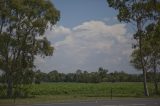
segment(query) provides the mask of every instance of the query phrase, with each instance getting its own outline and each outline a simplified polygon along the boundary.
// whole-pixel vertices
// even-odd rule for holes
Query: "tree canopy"
[[[132,55],[132,56],[136,62],[137,63],[133,65],[137,67],[136,68],[142,69],[143,73],[144,83],[144,95],[149,96],[149,94],[147,86],[147,76],[146,78],[147,70],[146,65],[145,58],[143,58],[146,53],[144,53],[145,45],[144,40],[145,30],[146,32],[145,28],[149,25],[153,23],[155,24],[159,20],[160,8],[159,10],[160,5],[160,1],[156,0],[107,0],[108,3],[110,7],[114,8],[114,9],[118,10],[118,13],[117,18],[118,18],[120,22],[133,23],[136,25],[136,30],[137,30],[133,36],[137,41],[136,47],[138,47],[138,50],[134,51]],[[148,44],[148,41],[147,42]]]
[[[3,70],[6,76],[6,81],[8,85],[8,96],[12,96],[12,90],[13,84],[21,84],[25,82],[28,77],[25,75],[31,73],[31,72],[35,66],[34,63],[35,55],[46,56],[52,55],[54,49],[51,45],[47,38],[43,36],[45,32],[46,29],[55,25],[60,18],[60,13],[49,0],[1,0],[0,3],[0,69]]]

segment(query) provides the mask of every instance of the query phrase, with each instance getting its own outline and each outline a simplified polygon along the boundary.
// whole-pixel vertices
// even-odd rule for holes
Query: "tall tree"
[[[38,37],[44,35],[45,31],[48,27],[56,24],[60,17],[59,11],[57,10],[49,0],[1,0],[0,3],[0,69],[4,71],[6,75],[7,83],[7,93],[8,97],[12,97],[12,92],[13,84],[22,84],[24,79],[23,79],[26,74],[29,70],[33,70],[34,66],[34,60],[36,55],[47,56],[52,55],[54,48],[51,46],[49,41],[44,37]]]
[[[155,20],[155,16],[158,16],[157,11],[155,11],[155,6],[159,5],[159,1],[155,0],[107,0],[110,7],[112,7],[118,10],[119,10],[119,12],[118,16],[117,16],[119,20],[128,23],[132,23],[136,24],[137,31],[135,35],[136,35],[135,38],[136,38],[138,42],[137,46],[139,47],[139,57],[141,66],[143,73],[144,90],[144,94],[145,96],[149,96],[149,94],[147,86],[147,81],[146,77],[147,71],[144,64],[145,64],[145,61],[143,57],[142,48],[142,42],[144,29],[146,24],[148,24],[152,19],[152,21]]]
[[[153,72],[154,74],[152,75],[154,75],[153,79],[155,87],[155,93],[158,94],[158,80],[157,75],[158,77],[158,72],[157,72],[160,65],[160,46],[159,48],[160,42],[160,38],[159,34],[160,32],[159,27],[160,29],[160,24],[159,22],[155,24],[151,24],[146,27],[146,29],[143,40],[142,39],[142,43],[143,47],[142,45],[143,59],[145,60],[145,64],[144,64],[147,70]],[[132,54],[131,57],[132,57],[131,62],[136,68],[140,69],[142,68],[139,63],[140,63],[139,56],[140,51],[139,49],[135,49]]]
[[[104,81],[104,77],[105,79],[108,71],[109,70],[104,69],[101,67],[99,67],[98,72],[99,78],[100,76],[100,81],[103,82]]]

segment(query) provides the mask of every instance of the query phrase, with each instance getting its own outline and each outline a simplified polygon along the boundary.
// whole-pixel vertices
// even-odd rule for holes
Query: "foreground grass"
[[[81,101],[86,100],[84,101],[89,100],[104,99],[108,99],[109,98],[101,97],[100,98],[94,97],[84,97],[80,96],[80,97],[68,95],[53,95],[55,96],[51,95],[40,95],[42,96],[37,96],[30,98],[17,98],[14,102],[14,99],[0,99],[0,105],[9,104],[34,104],[45,103],[43,104],[47,103],[51,103],[64,102],[71,102],[78,101],[83,100]]]
[[[111,95],[111,88],[112,90],[112,94],[113,98],[144,98],[143,93],[143,84],[139,82],[122,82],[120,83],[100,83],[96,84],[90,83],[43,83],[38,85],[34,85],[34,84],[31,86],[30,91],[33,96],[34,97],[29,98],[25,98],[21,99],[20,98],[16,99],[15,103],[18,104],[25,104],[44,103],[63,102],[70,101],[89,100],[106,99],[110,99]],[[154,93],[154,88],[153,84],[149,83],[148,86],[150,93],[150,97],[153,98],[159,98],[159,96],[155,96]],[[0,105],[3,104],[13,104],[15,100],[11,99],[0,99]]]
[[[111,98],[109,97],[83,97],[81,96],[77,97],[79,96],[64,95],[65,96],[59,95],[40,95],[42,96],[38,96],[31,98],[17,98],[14,102],[14,99],[0,99],[0,106],[10,105],[19,104],[44,104],[56,103],[71,102],[89,101],[102,100],[111,100]],[[117,100],[122,99],[133,99],[133,97],[114,97],[112,99],[114,100],[119,99]],[[155,96],[154,97],[152,96],[151,98],[159,99],[159,97]],[[141,98],[144,99],[144,97]],[[136,99],[135,97],[134,99]],[[138,99],[140,99],[139,97]]]

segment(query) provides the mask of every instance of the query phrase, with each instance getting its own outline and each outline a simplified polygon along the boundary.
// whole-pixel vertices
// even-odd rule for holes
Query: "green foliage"
[[[52,71],[48,73],[41,72],[40,70],[36,71],[35,73],[35,77],[34,79],[35,83],[40,84],[42,82],[70,82],[87,83],[93,83],[110,82],[142,82],[143,80],[142,74],[130,74],[123,72],[125,71],[119,71],[121,72],[116,71],[111,73],[107,73],[108,70],[101,68],[99,68],[100,69],[96,72],[91,72],[83,71],[79,70],[74,73],[70,73],[66,74],[64,73],[60,73],[56,70]],[[152,81],[153,74],[149,74],[148,76],[147,74],[148,80],[149,82],[153,82]],[[160,75],[160,73],[157,73],[158,78]],[[102,69],[104,70],[102,71],[101,69]],[[159,78],[158,81],[160,81]]]
[[[59,12],[49,0],[1,0],[0,5],[1,5],[0,10],[0,68],[6,75],[6,82],[8,85],[8,96],[12,97],[12,92],[13,86],[17,86],[31,83],[33,79],[33,69],[35,68],[34,63],[35,57],[36,55],[45,56],[51,56],[53,53],[54,48],[52,47],[50,43],[44,36],[44,38],[40,37],[43,36],[45,32],[45,30],[49,27],[51,27],[56,24],[57,21],[59,21],[60,16]]]
[[[142,40],[142,52],[145,63],[146,64],[144,64],[148,71],[152,71],[153,70],[153,66],[156,65],[158,69],[159,66],[160,56],[159,52],[160,54],[160,40],[159,31],[158,27],[159,29],[159,24],[155,25],[156,24],[151,24],[147,26],[146,29],[146,33],[145,31],[144,36]],[[142,69],[142,67],[140,65],[140,51],[137,47],[133,52],[131,56],[132,60],[131,58],[131,63],[138,69]],[[152,62],[155,61],[155,63]]]
[[[3,97],[3,98],[6,97],[7,93],[6,95],[6,90],[7,86],[5,85],[0,84],[0,98]]]
[[[150,48],[148,42],[149,41],[145,41],[144,43],[144,39],[146,39],[144,35],[145,31],[145,27],[151,23],[157,23],[158,20],[159,22],[160,10],[159,12],[160,1],[158,0],[107,0],[109,6],[119,11],[117,16],[120,22],[122,21],[128,23],[134,23],[136,26],[137,31],[134,35],[134,37],[137,41],[137,43],[135,47],[138,47],[138,50],[134,51],[132,54],[133,59],[132,57],[131,63],[138,69],[142,69],[143,73],[144,85],[144,89],[145,93],[143,93],[147,96],[149,96],[149,93],[147,87],[147,82],[146,76],[148,67],[149,67],[147,62],[146,61],[146,54],[147,56],[150,50],[147,48]],[[146,46],[147,45],[149,46]]]
[[[159,11],[154,11],[154,10],[157,6],[157,10],[159,8],[158,6],[160,5],[159,1],[156,0],[150,0],[142,1],[144,0],[138,1],[140,0],[133,0],[135,1],[131,0],[107,0],[108,3],[110,7],[111,7],[119,11],[118,15],[117,16],[119,20],[119,21],[130,22],[140,21],[140,20],[144,22],[148,21],[149,20],[154,20],[154,17],[158,15],[158,14],[155,13]],[[154,6],[157,5],[156,7]],[[156,3],[154,2],[156,1]]]
[[[147,26],[145,31],[144,34],[142,41],[142,55],[141,55],[143,58],[145,64],[144,65],[147,71],[149,71],[153,73],[154,73],[152,81],[153,80],[155,84],[155,91],[158,95],[159,91],[158,93],[158,70],[160,67],[160,40],[159,31],[160,23],[158,22],[156,23],[149,24],[148,26]],[[133,52],[131,56],[132,60],[131,58],[131,63],[138,69],[142,69],[141,65],[140,64],[140,49],[138,49],[136,48]]]

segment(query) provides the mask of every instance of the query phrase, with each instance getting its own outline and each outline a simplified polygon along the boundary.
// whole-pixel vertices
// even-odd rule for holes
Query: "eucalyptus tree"
[[[148,50],[149,48],[148,59],[149,57],[148,61],[150,65],[149,66],[151,67],[149,67],[152,72],[153,70],[154,75],[153,73],[154,76],[153,81],[154,81],[155,91],[156,94],[159,94],[158,87],[158,71],[160,68],[160,45],[159,47],[160,43],[160,34],[159,36],[160,32],[160,19],[159,22],[155,25],[151,26],[151,28],[148,28],[147,33],[148,37],[147,41],[148,39]]]
[[[46,29],[55,25],[60,18],[60,13],[54,6],[51,2],[50,0],[1,0],[0,3],[0,69],[4,71],[5,73],[7,85],[7,93],[8,97],[12,97],[13,93],[13,85],[16,85],[28,83],[30,83],[25,80],[29,80],[29,76],[31,76],[33,68],[35,67],[34,62],[36,54],[37,55],[44,56],[48,56],[52,55],[54,49],[51,45],[49,41],[43,36],[45,32]]]
[[[160,93],[158,91],[158,70],[160,67],[160,38],[159,34],[160,32],[160,22],[159,22],[155,24],[151,24],[146,27],[146,30],[144,38],[142,41],[142,47],[143,57],[145,60],[145,67],[147,70],[148,71],[152,72],[154,76],[153,77],[154,84],[155,88],[155,92],[156,94]],[[132,54],[131,56],[132,60],[131,58],[131,63],[138,69],[142,69],[141,65],[140,67],[140,62],[139,55],[140,51],[139,49],[135,49]]]
[[[139,58],[138,58],[141,66],[142,72],[143,70],[144,94],[145,96],[149,96],[149,94],[147,86],[147,79],[146,77],[147,71],[145,67],[145,59],[143,57],[142,47],[142,43],[145,27],[151,22],[156,20],[157,16],[159,16],[158,11],[160,4],[158,0],[107,0],[109,6],[119,11],[118,15],[117,16],[120,22],[132,23],[136,25],[136,30],[137,28],[136,34],[135,32],[134,37],[137,41],[137,43],[136,45],[139,49]]]

